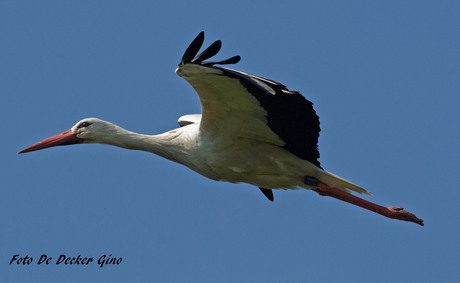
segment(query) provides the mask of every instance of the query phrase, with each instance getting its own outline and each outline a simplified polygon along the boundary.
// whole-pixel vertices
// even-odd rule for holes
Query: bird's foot
[[[405,210],[401,207],[387,207],[388,212],[386,216],[395,219],[406,221],[413,222],[422,226],[424,226],[424,222],[422,219],[418,218],[412,213],[409,212]]]
[[[406,221],[413,222],[422,226],[424,226],[423,220],[418,218],[413,214],[407,211],[400,207],[385,207],[371,202],[358,197],[338,188],[330,187],[322,182],[318,181],[318,187],[312,190],[323,196],[327,196],[331,197],[353,204],[377,213],[390,218]]]

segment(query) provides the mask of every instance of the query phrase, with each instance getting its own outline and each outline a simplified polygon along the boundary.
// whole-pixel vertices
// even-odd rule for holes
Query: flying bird
[[[170,160],[184,165],[204,176],[214,180],[235,183],[244,182],[258,187],[269,200],[274,201],[272,189],[310,189],[321,195],[339,199],[375,212],[387,217],[416,223],[423,226],[423,220],[400,207],[384,207],[355,196],[352,192],[370,194],[370,192],[323,169],[319,161],[318,140],[320,130],[319,119],[313,107],[313,103],[296,91],[289,90],[285,85],[273,80],[216,65],[234,64],[240,61],[240,55],[221,61],[205,61],[218,53],[221,47],[221,41],[216,41],[198,55],[204,40],[204,32],[201,32],[186,50],[176,70],[177,74],[184,79],[195,89],[201,102],[202,114],[193,114],[180,117],[178,121],[180,127],[158,135],[147,135],[131,132],[111,123],[95,118],[89,118],[81,120],[68,130],[37,143],[18,152],[24,153],[55,146],[85,143],[98,143],[112,145],[128,149],[148,151]]]

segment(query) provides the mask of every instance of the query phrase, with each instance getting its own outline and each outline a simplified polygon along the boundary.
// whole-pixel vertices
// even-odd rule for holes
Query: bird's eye
[[[77,128],[80,128],[87,127],[91,125],[92,124],[87,122],[83,122],[79,124]]]

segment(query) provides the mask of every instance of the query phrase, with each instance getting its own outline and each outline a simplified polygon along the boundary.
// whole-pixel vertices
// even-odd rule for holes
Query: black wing
[[[240,56],[235,56],[225,60],[212,62],[202,62],[217,54],[221,47],[221,42],[217,41],[212,44],[200,54],[196,56],[204,41],[204,35],[202,31],[187,49],[179,65],[177,73],[189,82],[196,90],[202,103],[203,117],[202,123],[207,121],[214,124],[220,119],[226,120],[226,125],[230,124],[229,119],[237,119],[244,120],[244,114],[247,119],[242,123],[233,123],[237,126],[241,127],[240,134],[247,137],[256,136],[257,139],[269,141],[284,148],[297,156],[310,162],[320,168],[318,142],[320,127],[319,119],[313,107],[313,103],[309,101],[298,92],[287,89],[286,86],[276,81],[226,68],[214,66],[216,64],[231,64],[236,63],[240,60]],[[241,100],[252,107],[252,112],[242,108],[240,104],[231,102],[241,95]],[[226,117],[218,110],[223,108],[230,109],[236,114],[231,117]],[[261,126],[262,122],[266,124],[271,131],[281,139],[281,143],[274,138]],[[198,68],[186,67],[191,64],[207,68]],[[226,113],[232,112],[226,109]],[[255,121],[251,125],[249,121]],[[248,96],[254,97],[255,101]],[[230,99],[225,99],[227,95]]]

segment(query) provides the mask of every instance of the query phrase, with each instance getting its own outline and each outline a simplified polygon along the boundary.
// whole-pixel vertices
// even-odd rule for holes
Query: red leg
[[[387,217],[400,220],[412,222],[416,223],[422,226],[424,226],[423,220],[418,218],[413,214],[407,211],[400,207],[384,207],[368,201],[337,188],[333,188],[319,181],[318,182],[318,188],[313,190],[319,194],[323,196],[329,196],[361,207],[372,211]]]

